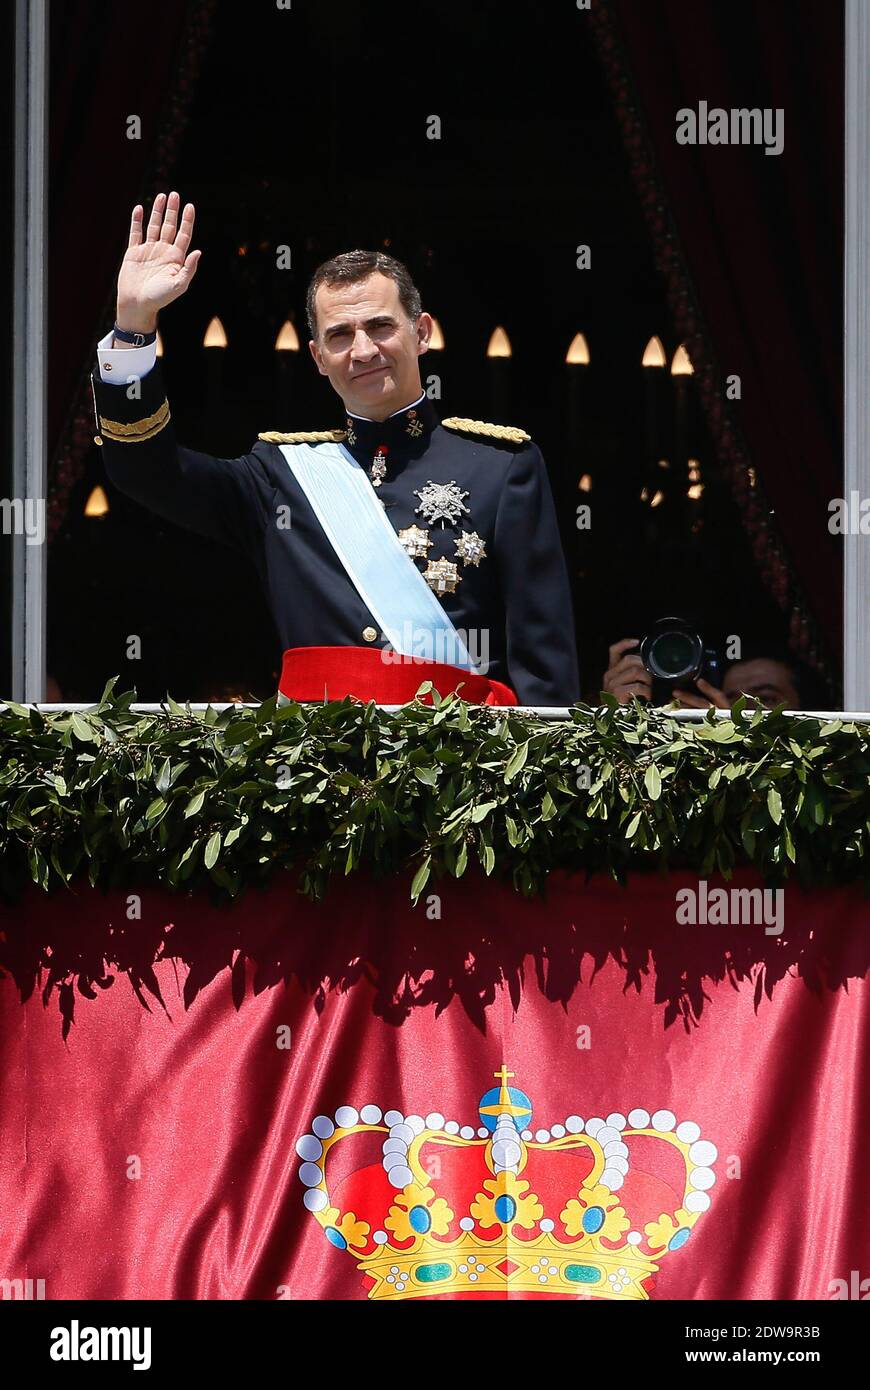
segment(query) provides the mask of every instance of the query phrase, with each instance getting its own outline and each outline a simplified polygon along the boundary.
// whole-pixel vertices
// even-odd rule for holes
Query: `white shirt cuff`
[[[99,341],[97,354],[101,380],[105,383],[126,386],[130,377],[142,378],[154,368],[157,355],[155,342],[139,348],[112,349],[113,334],[111,330],[104,338]]]

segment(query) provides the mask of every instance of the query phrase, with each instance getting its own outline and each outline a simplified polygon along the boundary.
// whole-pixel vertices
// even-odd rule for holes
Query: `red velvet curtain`
[[[840,0],[823,5],[797,0],[608,0],[597,27],[633,161],[666,273],[674,269],[667,233],[670,212],[688,276],[674,275],[671,285],[674,313],[716,384],[704,401],[721,457],[733,471],[733,482],[756,545],[756,558],[784,609],[806,600],[829,652],[840,647],[841,547],[827,531],[828,501],[842,494],[842,315],[844,11]],[[711,107],[767,107],[784,109],[785,150],[775,157],[752,145],[678,145],[675,136],[677,111],[703,101]],[[759,513],[745,480],[746,464],[754,465],[768,502]],[[646,164],[631,122],[638,116],[651,141],[654,169]],[[724,378],[736,372],[742,379],[742,400],[726,404],[722,390]],[[772,551],[783,541],[788,575],[778,574]],[[694,323],[693,286],[700,315]]]
[[[437,916],[431,896],[412,909],[406,879],[337,879],[320,905],[300,897],[287,873],[229,907],[141,884],[142,919],[130,920],[127,890],[102,894],[82,883],[48,897],[34,887],[0,911],[0,1149],[0,1270],[8,1280],[43,1282],[45,1299],[541,1299],[852,1299],[867,1270],[870,1212],[865,1193],[870,1125],[868,906],[858,883],[805,892],[787,885],[780,913],[753,924],[679,923],[674,906],[686,875],[635,874],[626,890],[603,878],[551,874],[544,902],[470,870],[460,881],[439,882]],[[54,979],[69,1029],[64,1041],[56,993],[45,1004],[33,987]],[[753,874],[740,870],[729,887],[759,885]]]

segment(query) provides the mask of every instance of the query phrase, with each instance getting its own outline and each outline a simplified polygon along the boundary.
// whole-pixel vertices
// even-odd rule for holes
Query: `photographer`
[[[682,708],[705,709],[712,707],[729,709],[739,694],[752,696],[768,709],[784,704],[788,709],[824,708],[830,704],[830,693],[821,677],[778,642],[759,640],[745,645],[740,658],[726,665],[720,687],[701,677],[673,688],[669,697],[660,698],[655,702],[665,704],[671,702]],[[612,694],[622,703],[626,703],[634,696],[646,700],[653,700],[654,676],[639,652],[641,639],[626,637],[609,646],[608,667],[602,679],[602,691]]]

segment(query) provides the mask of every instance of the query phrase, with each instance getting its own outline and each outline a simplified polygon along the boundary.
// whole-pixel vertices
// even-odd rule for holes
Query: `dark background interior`
[[[603,76],[582,12],[567,2],[541,10],[493,3],[310,3],[219,6],[170,186],[195,203],[202,263],[190,292],[161,316],[165,369],[178,436],[185,444],[230,457],[247,451],[261,429],[326,428],[340,423],[343,407],[308,359],[303,300],[310,273],[328,255],[357,246],[386,249],[407,262],[446,337],[446,351],[422,359],[422,373],[442,379],[441,412],[517,424],[532,433],[547,459],[574,583],[577,633],[586,694],[598,692],[608,644],[671,611],[692,617],[714,643],[729,634],[785,636],[784,620],[763,585],[697,409],[692,434],[705,488],[701,504],[686,504],[686,474],[669,447],[670,382],[664,383],[663,451],[673,465],[665,476],[645,450],[642,351],[651,334],[660,335],[670,356],[677,342]],[[115,672],[144,699],[264,696],[274,690],[280,654],[254,573],[231,553],[164,523],[119,495],[105,479],[99,450],[91,447],[49,560],[49,667],[65,699],[92,699]],[[587,334],[592,360],[581,380],[579,439],[571,440],[564,353],[577,330]],[[486,344],[497,323],[505,326],[513,346],[507,411],[493,398]],[[219,390],[209,381],[201,343],[206,324],[217,313],[228,332]],[[121,259],[132,201],[108,184],[96,214],[114,227]],[[297,325],[303,349],[280,378],[273,345],[279,326],[289,316]],[[68,21],[52,8],[52,74],[63,72]],[[85,500],[96,482],[109,494],[109,515],[84,518]],[[106,128],[108,159],[128,154],[122,129]],[[592,531],[577,532],[574,511],[580,502],[592,505]],[[130,663],[124,655],[128,634],[142,636],[143,660]],[[640,497],[664,479],[665,503],[653,511]],[[292,270],[277,270],[274,249],[285,243],[292,251]],[[592,246],[592,269],[575,269],[575,247]],[[429,115],[442,118],[441,141],[425,138]],[[52,334],[64,332],[54,296]],[[591,492],[577,490],[582,475],[592,476]],[[54,163],[52,193],[65,171]],[[740,99],[752,98],[751,73]]]

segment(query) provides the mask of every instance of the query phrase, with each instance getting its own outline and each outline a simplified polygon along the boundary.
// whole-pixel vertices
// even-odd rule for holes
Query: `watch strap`
[[[136,332],[132,332],[119,328],[116,323],[112,329],[114,338],[137,347],[147,346],[156,341],[157,334],[155,330],[148,333]]]

